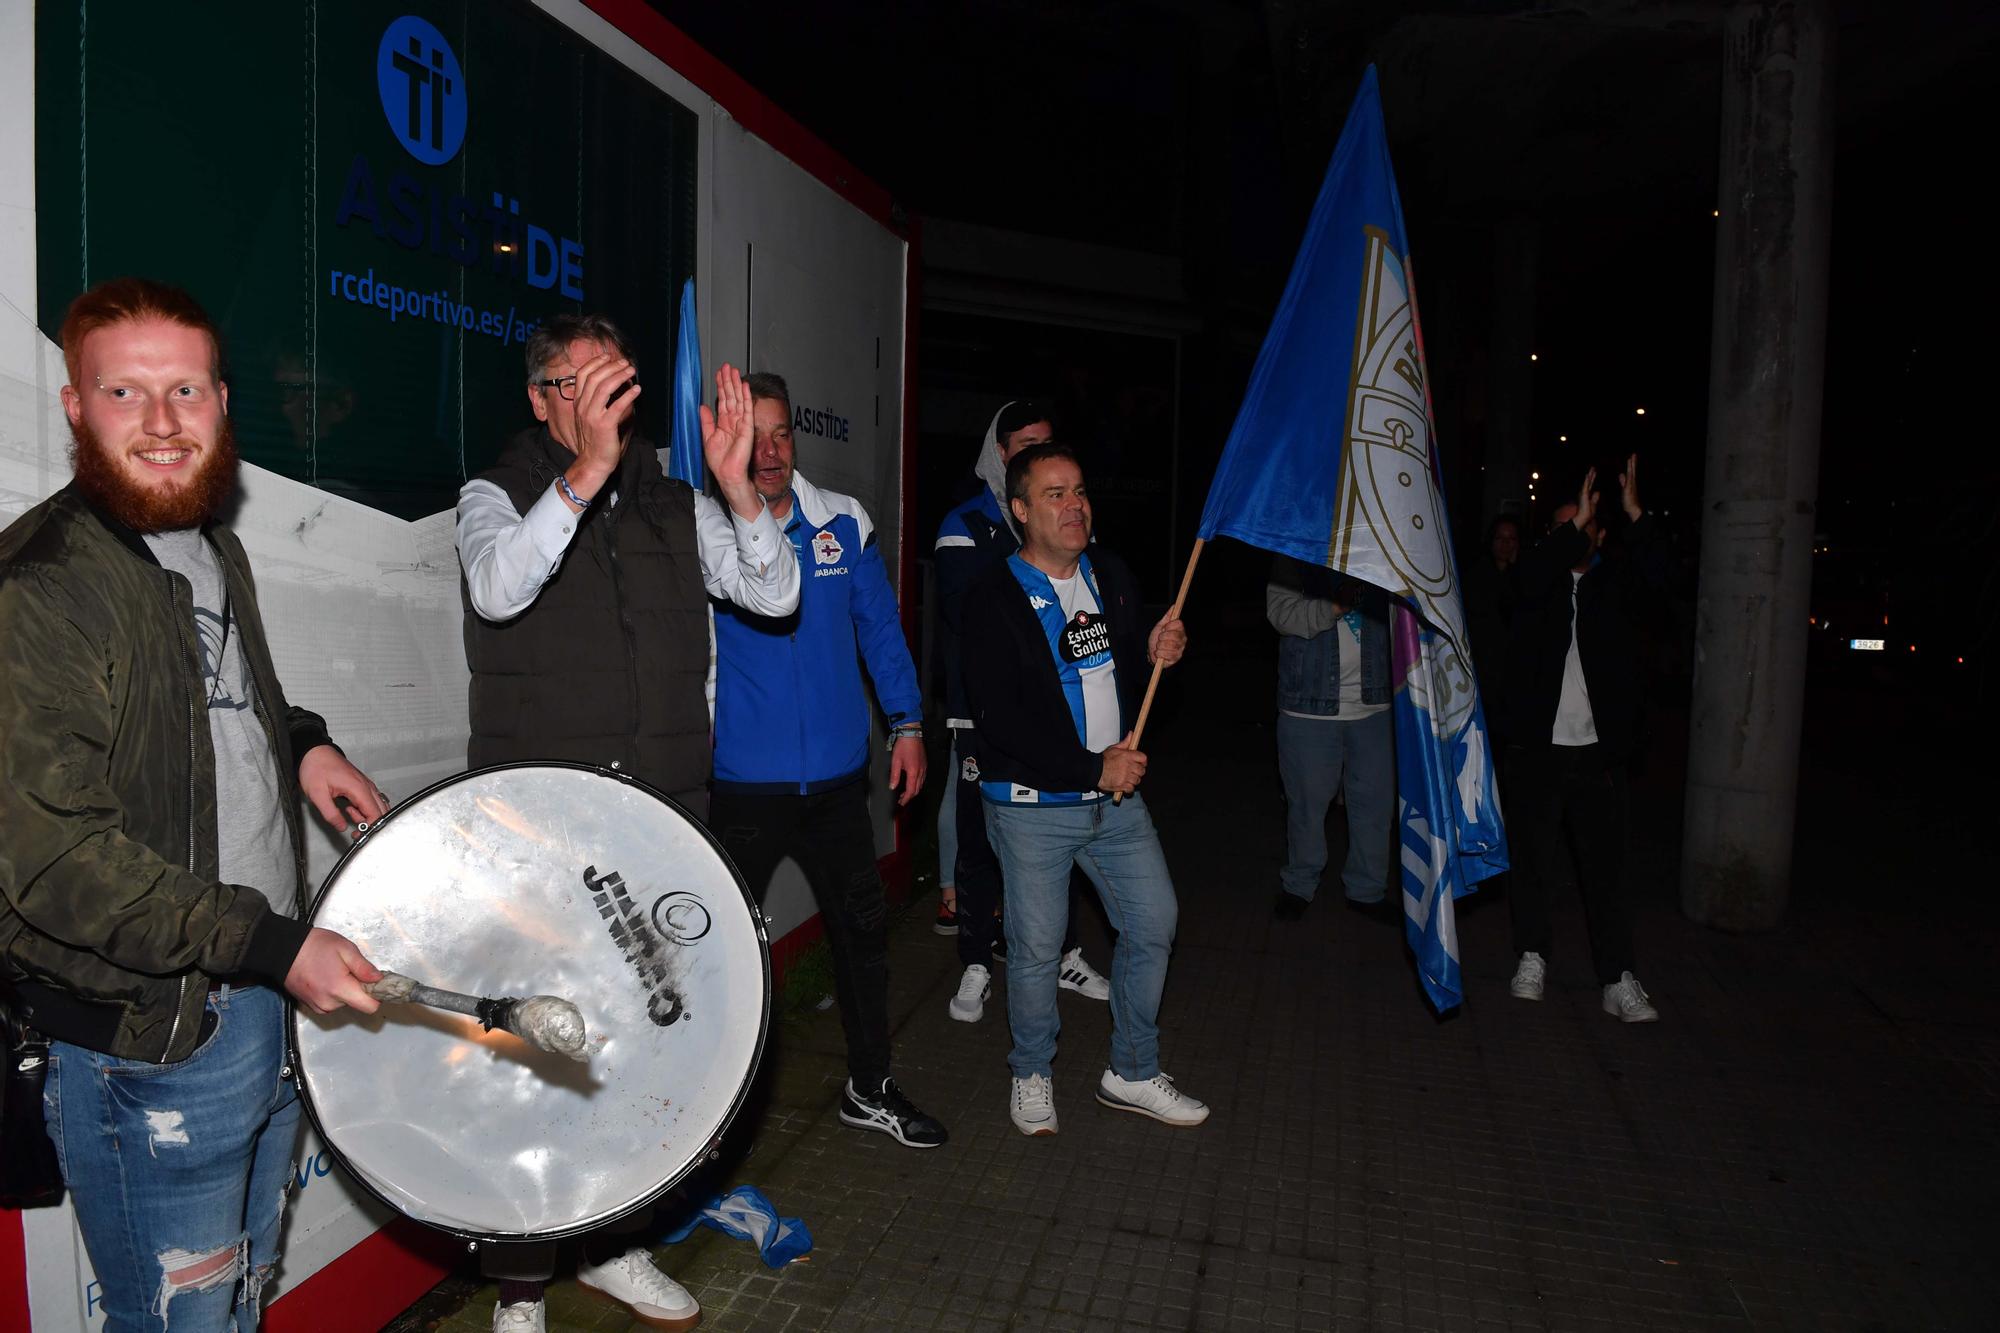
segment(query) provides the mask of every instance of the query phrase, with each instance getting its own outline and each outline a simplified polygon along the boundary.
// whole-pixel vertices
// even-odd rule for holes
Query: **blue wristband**
[[[580,510],[588,507],[591,502],[578,496],[566,479],[566,475],[559,473],[556,478],[556,484],[563,495]]]

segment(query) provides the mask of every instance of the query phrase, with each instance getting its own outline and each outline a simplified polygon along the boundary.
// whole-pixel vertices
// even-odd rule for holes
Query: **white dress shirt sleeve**
[[[552,483],[524,516],[500,487],[485,480],[471,480],[461,488],[457,508],[455,539],[473,607],[485,620],[500,622],[512,619],[531,606],[546,581],[556,572],[579,524],[580,516],[571,511]]]
[[[731,601],[758,615],[787,616],[798,608],[800,588],[799,562],[792,547],[766,505],[753,521],[746,521],[712,497],[700,494],[695,497],[700,561],[705,588],[713,596]]]

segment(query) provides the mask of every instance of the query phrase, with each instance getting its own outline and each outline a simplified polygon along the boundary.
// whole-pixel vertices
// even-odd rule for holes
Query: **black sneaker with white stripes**
[[[880,1089],[871,1095],[863,1095],[850,1078],[845,1085],[840,1103],[839,1119],[848,1126],[887,1134],[905,1146],[913,1148],[935,1148],[947,1142],[947,1132],[941,1123],[917,1109],[891,1078],[884,1079]]]

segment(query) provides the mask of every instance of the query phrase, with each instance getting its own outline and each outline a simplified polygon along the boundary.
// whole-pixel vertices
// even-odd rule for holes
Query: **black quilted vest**
[[[462,578],[465,647],[471,672],[469,767],[529,760],[567,760],[620,768],[670,794],[704,788],[710,774],[711,742],[705,687],[709,656],[706,595],[700,569],[693,492],[685,483],[664,476],[653,447],[635,436],[616,479],[618,504],[593,503],[558,569],[525,612],[504,624],[486,621],[473,610]],[[524,514],[575,458],[539,426],[512,438],[496,464],[478,478],[498,485]]]

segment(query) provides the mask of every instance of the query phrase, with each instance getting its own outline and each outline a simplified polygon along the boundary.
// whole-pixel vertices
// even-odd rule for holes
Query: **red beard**
[[[198,527],[215,516],[232,496],[237,482],[239,457],[230,420],[224,416],[212,446],[198,451],[198,469],[190,479],[170,487],[145,487],[132,480],[88,424],[72,423],[71,461],[76,487],[96,506],[136,532],[144,534]]]

